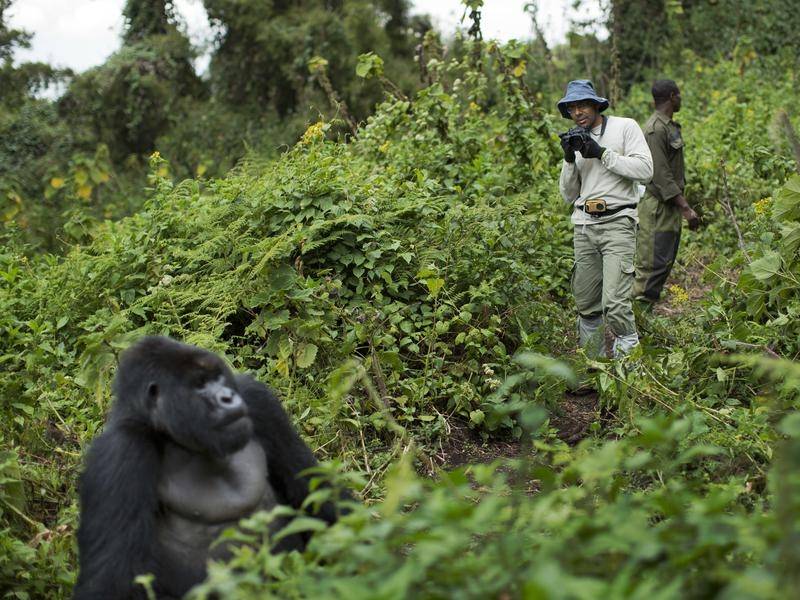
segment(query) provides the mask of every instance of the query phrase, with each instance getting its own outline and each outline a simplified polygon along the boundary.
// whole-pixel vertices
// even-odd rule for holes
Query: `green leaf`
[[[289,377],[289,365],[287,359],[281,357],[275,364],[275,368],[278,373],[285,377]]]
[[[444,284],[444,280],[440,278],[430,278],[425,280],[427,286],[429,291],[430,295],[435,298],[438,294]]]
[[[312,517],[296,517],[285,527],[272,537],[272,541],[275,542],[286,537],[294,534],[308,531],[317,532],[325,530],[327,528],[327,524],[323,521]]]
[[[679,454],[677,458],[675,459],[674,464],[679,465],[687,463],[698,457],[710,457],[719,455],[723,453],[722,449],[716,446],[708,444],[698,444]]]
[[[78,186],[84,186],[88,182],[89,176],[87,172],[82,169],[77,169],[74,174],[74,180]]]
[[[651,453],[647,451],[641,451],[643,452],[638,452],[632,456],[626,459],[624,464],[626,469],[633,470],[638,470],[648,465],[652,461],[653,457]]]
[[[396,372],[401,372],[405,369],[399,353],[395,351],[383,351],[378,354],[380,363],[389,365],[392,370]]]
[[[760,281],[767,281],[775,276],[779,272],[781,265],[781,257],[778,252],[770,251],[760,258],[752,262],[749,266],[751,273]]]
[[[572,369],[565,363],[547,356],[532,352],[524,352],[514,357],[514,362],[527,369],[572,383],[576,383],[576,377]]]
[[[362,78],[381,77],[384,73],[384,62],[382,58],[372,52],[371,52],[358,56],[358,62],[356,68],[356,75]]]
[[[365,78],[367,77],[370,71],[370,66],[371,66],[368,62],[360,60],[362,59],[359,56],[359,61],[356,67],[356,73],[358,77]]]
[[[26,499],[25,492],[18,461],[18,455],[13,451],[0,451],[0,496],[6,503],[20,511],[24,511],[26,504]]]
[[[294,345],[291,339],[288,336],[284,335],[279,339],[277,353],[280,358],[287,359],[292,355],[292,351]]]
[[[316,55],[310,59],[307,64],[310,73],[320,72],[324,72],[326,70],[329,63],[326,59],[320,56]]]
[[[476,425],[479,425],[483,423],[485,419],[485,413],[481,410],[475,410],[470,412],[470,421]]]
[[[773,211],[774,218],[781,220],[800,220],[800,175],[794,175],[779,192],[774,202]]]
[[[608,391],[612,384],[612,381],[607,372],[602,372],[599,374],[598,383],[601,391],[605,392]]]
[[[792,224],[781,226],[781,248],[783,252],[783,256],[788,260],[792,259],[800,246],[800,224],[796,223],[790,223]]]
[[[300,343],[297,348],[295,360],[298,368],[303,369],[310,367],[314,362],[317,354],[318,348],[316,345],[308,343]]]
[[[433,266],[430,265],[420,268],[416,275],[417,278],[422,279],[430,278],[435,276],[439,273]]]
[[[783,419],[778,426],[778,430],[784,434],[796,438],[800,437],[800,413],[793,413]]]

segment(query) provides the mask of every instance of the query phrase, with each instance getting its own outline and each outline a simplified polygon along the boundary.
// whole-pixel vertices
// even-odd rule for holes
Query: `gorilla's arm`
[[[159,472],[159,459],[158,452],[149,432],[143,428],[135,426],[110,426],[92,445],[86,460],[86,467],[80,481],[81,522],[78,535],[81,570],[74,592],[74,600],[127,599],[146,598],[143,587],[133,585],[134,576],[156,570],[151,558],[156,544],[155,520],[158,504],[156,484]]]
[[[264,447],[267,459],[268,477],[271,485],[280,499],[295,508],[299,508],[309,493],[309,476],[298,476],[301,471],[316,466],[318,462],[310,449],[296,431],[278,399],[266,386],[246,375],[236,375],[236,382],[242,396],[245,400],[254,426],[254,436]],[[330,502],[325,502],[315,516],[333,524],[337,519],[336,507]]]

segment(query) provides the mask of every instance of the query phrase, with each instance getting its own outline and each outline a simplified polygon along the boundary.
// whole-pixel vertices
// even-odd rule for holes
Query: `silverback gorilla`
[[[91,445],[80,481],[80,526],[77,534],[80,559],[80,572],[74,594],[76,600],[146,598],[143,587],[132,584],[138,574],[152,573],[155,577],[154,588],[159,598],[178,598],[206,577],[206,559],[226,557],[225,545],[210,547],[221,531],[256,511],[284,504],[299,508],[309,493],[309,480],[298,473],[317,464],[313,453],[297,434],[273,392],[247,375],[234,375],[218,356],[202,349],[154,335],[141,340],[122,354],[114,385],[115,400],[104,431]],[[276,550],[302,549],[307,541],[301,534],[282,539]],[[315,515],[332,524],[336,519],[336,507],[326,502]]]

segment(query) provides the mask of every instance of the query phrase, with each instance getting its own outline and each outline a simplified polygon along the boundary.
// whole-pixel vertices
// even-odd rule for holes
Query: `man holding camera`
[[[627,353],[639,342],[630,296],[634,278],[634,257],[636,245],[638,186],[651,180],[653,173],[652,157],[642,132],[634,119],[602,115],[609,104],[608,100],[597,95],[591,82],[587,80],[576,80],[569,83],[564,97],[556,104],[562,116],[573,121],[576,126],[560,136],[564,155],[559,185],[562,197],[574,207],[571,219],[574,227],[574,264],[572,286],[578,312],[578,328],[580,343],[591,357],[603,354],[603,324],[613,333],[612,353],[615,358]]]
[[[686,219],[690,229],[697,229],[700,219],[684,198],[685,175],[683,150],[684,144],[680,125],[672,119],[674,113],[679,111],[681,106],[681,95],[677,84],[671,80],[657,80],[652,87],[655,110],[644,127],[645,137],[652,154],[654,163],[654,175],[639,206],[640,227],[637,244],[636,273],[633,291],[634,298],[651,303],[657,302],[676,258],[681,235],[682,218]]]

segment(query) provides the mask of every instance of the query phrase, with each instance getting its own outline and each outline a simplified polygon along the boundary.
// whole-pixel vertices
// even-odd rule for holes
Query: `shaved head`
[[[673,80],[665,79],[654,81],[652,88],[652,95],[654,100],[657,105],[662,104],[669,100],[672,94],[680,94],[679,88]]]

